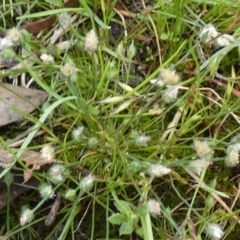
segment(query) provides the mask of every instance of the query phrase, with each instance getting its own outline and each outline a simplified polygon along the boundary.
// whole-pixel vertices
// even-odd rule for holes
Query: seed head
[[[118,56],[120,59],[124,57],[125,57],[125,49],[123,45],[123,44],[122,40],[118,45],[116,49],[116,52]]]
[[[71,22],[71,17],[68,13],[64,12],[60,14],[59,17],[59,22],[62,28],[64,29],[68,28]]]
[[[223,235],[224,234],[222,230],[222,229],[219,224],[214,223],[211,223],[207,224],[207,225],[205,229],[205,231],[209,238],[211,238],[220,239]]]
[[[227,151],[227,155],[225,159],[225,163],[227,167],[235,167],[239,162],[239,155],[240,147],[240,143],[234,143],[236,144],[232,144],[228,146]]]
[[[50,162],[54,159],[55,151],[54,153],[54,148],[50,145],[46,145],[42,148],[41,153],[41,157],[45,159]]]
[[[87,33],[85,41],[84,48],[86,52],[91,53],[97,50],[98,45],[99,41],[96,33],[93,28],[92,30],[91,30]]]
[[[44,64],[47,64],[55,62],[54,61],[54,57],[51,55],[44,53],[42,54],[41,54],[40,58]]]
[[[28,208],[27,208],[23,210],[20,217],[20,225],[23,226],[27,223],[31,222],[33,219],[34,214],[33,211]]]
[[[11,47],[14,46],[14,43],[6,37],[2,38],[0,38],[0,50],[3,50]]]
[[[155,86],[161,87],[165,86],[165,81],[164,83],[163,79],[156,78],[151,80],[150,79],[150,83],[153,85],[157,85]]]
[[[39,191],[42,198],[44,198],[49,199],[54,197],[55,195],[51,185],[50,185],[46,183],[42,183],[39,187]]]
[[[134,46],[134,41],[132,41],[127,50],[127,55],[129,59],[131,59],[135,56],[137,51],[135,45]]]
[[[82,139],[83,130],[84,130],[82,126],[80,127],[78,127],[73,130],[72,135],[73,139],[77,140],[78,141]]]
[[[235,40],[231,35],[227,34],[224,34],[220,36],[215,39],[214,42],[213,41],[215,47],[218,48],[227,46],[234,42]]]
[[[194,148],[197,154],[200,158],[204,158],[208,159],[210,156],[212,152],[212,150],[208,145],[207,141],[194,140],[193,144],[194,146]]]
[[[66,63],[66,64],[62,66],[61,71],[61,72],[63,75],[63,76],[67,77],[71,77],[76,73],[76,69],[74,64],[72,63]]]
[[[6,37],[15,44],[16,44],[20,43],[21,39],[21,33],[17,28],[13,28],[8,30],[7,35]]]
[[[163,93],[162,96],[163,101],[168,104],[176,101],[177,100],[178,90],[179,89],[178,85],[167,85],[166,88]]]
[[[219,32],[216,29],[212,24],[208,24],[200,31],[199,35],[199,39],[200,37],[201,42],[206,43],[204,44],[208,43],[219,36]]]
[[[190,162],[187,168],[188,168],[195,173],[200,176],[202,171],[209,166],[212,162],[209,161],[204,159],[196,159],[198,160],[194,160]]]
[[[172,170],[160,164],[151,164],[148,169],[148,174],[152,177],[161,177],[161,176],[169,174],[171,171]]]
[[[151,141],[151,137],[149,136],[144,135],[146,134],[142,134],[138,136],[137,136],[135,140],[136,144],[136,145],[140,146],[144,146],[147,147],[148,142]]]
[[[160,205],[158,201],[154,199],[151,199],[147,201],[147,206],[149,213],[153,215],[154,216],[160,215]]]
[[[63,165],[59,164],[54,164],[48,171],[49,180],[53,183],[56,184],[58,184],[64,181],[64,179],[63,172],[65,171],[65,167]]]
[[[179,83],[180,78],[178,74],[174,71],[169,69],[161,69],[160,72],[159,79],[164,81],[165,85],[175,85]]]
[[[83,178],[80,182],[80,189],[84,191],[84,192],[86,191],[90,191],[92,188],[94,183],[95,177],[94,178],[93,174],[89,174],[88,176]]]

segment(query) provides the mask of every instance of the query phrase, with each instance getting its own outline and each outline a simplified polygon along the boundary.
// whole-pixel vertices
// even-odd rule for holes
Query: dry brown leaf
[[[0,182],[0,210],[4,207],[5,207],[8,201],[9,200],[11,201],[16,198],[20,195],[26,192],[34,187],[37,187],[39,183],[37,179],[33,178],[30,179],[27,183],[28,184],[21,184],[23,181],[23,177],[19,176],[19,174],[15,176],[14,177],[14,183],[11,184],[10,189],[10,195],[8,200],[8,198],[7,196],[8,192],[6,183],[2,182]]]
[[[43,156],[44,155],[40,153],[35,151],[30,150],[26,150],[22,153],[21,158],[21,160],[25,162],[26,166],[32,166],[32,170],[36,170],[40,169],[40,167],[46,164],[49,164],[55,162],[55,159],[48,158]]]
[[[40,90],[33,89],[29,89],[12,85],[10,84],[0,84],[0,113],[5,113],[0,115],[0,126],[1,126],[23,119],[23,117],[19,112],[29,113],[33,111],[36,107],[40,105],[45,101],[48,96],[49,95],[45,92]]]
[[[38,170],[42,167],[41,166],[55,162],[56,160],[52,158],[45,157],[45,155],[41,153],[35,151],[29,150],[25,150],[22,154],[20,158],[25,163],[27,167],[31,167],[31,170]],[[0,166],[4,168],[10,167],[14,160],[14,157],[12,153],[11,153],[7,150],[0,149]],[[17,152],[17,149],[11,149],[12,152]]]
[[[39,170],[41,167],[42,166],[55,162],[55,159],[51,158],[44,157],[44,155],[40,153],[33,151],[29,150],[25,150],[22,154],[21,156],[21,160],[26,164],[27,167],[33,166],[29,169],[24,171],[24,183],[28,181],[32,176],[33,171],[35,170]]]
[[[29,33],[36,34],[52,26],[56,20],[56,15],[53,15],[49,17],[42,20],[37,21],[29,23],[26,24],[21,26],[21,28],[27,30]],[[69,8],[74,8],[79,6],[79,1],[77,0],[69,0],[64,2],[64,7]]]
[[[43,167],[46,170],[50,166],[46,165],[56,161],[55,159],[51,159],[44,157],[41,153],[30,150],[25,150],[22,154],[20,158],[30,169],[24,171],[23,175],[19,177],[19,170],[18,173],[14,178],[14,182],[11,184],[10,191],[10,200],[12,200],[17,197],[21,194],[32,188],[28,186],[36,186],[38,185],[38,181],[32,177],[32,174],[34,170],[38,170]],[[12,153],[7,150],[4,150],[0,149],[0,166],[4,168],[9,167],[11,166],[14,161],[14,157]],[[0,210],[6,205],[7,201],[7,188],[6,183],[2,182],[0,182]],[[11,148],[12,152],[17,152],[18,149],[12,149]]]
[[[56,15],[52,15],[44,19],[39,20],[29,23],[20,26],[21,29],[24,29],[30,33],[35,34],[37,34],[42,31],[52,26],[56,20]],[[67,8],[74,8],[79,7],[79,1],[77,0],[67,0],[69,1],[64,1],[64,7]],[[2,37],[2,38],[6,35],[6,31],[0,31],[0,37]]]
[[[53,223],[56,216],[57,211],[58,212],[61,202],[61,194],[62,193],[58,192],[55,200],[48,215],[46,221],[45,219],[45,224],[46,226],[50,226]]]

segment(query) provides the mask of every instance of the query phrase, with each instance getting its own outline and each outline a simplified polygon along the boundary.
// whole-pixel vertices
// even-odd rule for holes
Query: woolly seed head
[[[63,29],[64,29],[68,28],[71,22],[71,17],[68,13],[64,12],[60,14],[59,17],[59,23]]]
[[[0,38],[0,50],[8,49],[9,48],[15,45],[14,44],[10,39],[9,39],[5,37],[4,38]]]
[[[209,238],[211,238],[220,239],[223,235],[224,234],[222,230],[222,229],[219,224],[214,223],[211,223],[207,224],[207,225],[205,229],[205,231]]]
[[[147,207],[150,214],[154,216],[160,215],[160,205],[158,201],[154,199],[151,199],[147,201]]]
[[[161,87],[165,86],[165,82],[161,79],[157,78],[150,80],[150,83],[153,85],[157,85],[155,86]]]
[[[21,32],[16,28],[12,28],[8,30],[7,33],[7,39],[8,39],[12,42],[16,44],[16,43],[20,43],[21,39]]]
[[[94,29],[90,30],[86,35],[85,43],[84,44],[84,48],[86,52],[91,53],[97,50],[98,44],[99,42],[98,37],[95,31],[94,30]]]
[[[82,139],[82,134],[84,129],[81,125],[81,127],[78,127],[73,130],[72,135],[73,139],[77,140],[78,141]]]
[[[215,47],[217,48],[224,47],[229,45],[235,41],[233,37],[231,35],[227,34],[224,34],[220,36],[213,40],[215,41],[213,42]]]
[[[200,176],[202,171],[209,166],[212,162],[208,161],[204,159],[196,159],[198,160],[194,160],[190,162],[187,168],[188,168],[195,173]]]
[[[86,191],[90,191],[92,188],[94,183],[95,177],[94,178],[93,174],[89,174],[88,176],[83,178],[82,180],[81,178],[80,185],[80,189],[84,191],[84,192]]]
[[[47,64],[55,62],[54,61],[54,57],[51,55],[44,53],[42,54],[41,54],[40,58],[44,64]]]
[[[65,171],[65,167],[63,165],[59,164],[54,164],[48,171],[49,180],[53,183],[56,184],[58,184],[64,181],[64,179],[63,172]]]
[[[140,146],[144,146],[147,147],[149,141],[151,141],[151,137],[149,136],[144,135],[146,134],[142,134],[138,136],[137,136],[135,140],[136,145]]]
[[[34,216],[34,215],[33,211],[28,208],[27,208],[23,210],[20,217],[20,225],[23,226],[28,223],[32,221]]]
[[[227,149],[227,155],[225,159],[225,163],[227,167],[235,167],[239,162],[239,158],[240,144],[238,143],[234,143],[236,144],[229,145]]]
[[[175,85],[179,83],[180,79],[179,75],[174,71],[169,69],[161,69],[160,72],[159,79],[164,81],[165,85]]]
[[[64,165],[59,164],[55,164],[52,166],[51,167],[49,170],[49,173],[53,176],[55,176],[61,174],[65,171],[65,169]]]
[[[177,100],[178,92],[179,87],[176,85],[167,85],[166,88],[163,93],[162,96],[163,101],[167,104],[174,102]]]
[[[195,150],[197,154],[200,158],[204,158],[208,159],[212,152],[212,150],[208,145],[207,141],[203,141],[197,140],[195,139],[193,143],[194,147]]]
[[[204,27],[203,27],[199,34],[199,39],[200,37],[201,42],[205,43],[209,43],[212,40],[218,37],[219,36],[219,32],[216,29],[212,24],[208,24]]]
[[[46,183],[42,183],[39,187],[39,191],[42,198],[44,198],[49,199],[54,197],[55,195],[51,185],[50,185]]]
[[[76,73],[76,69],[74,64],[72,63],[67,63],[61,67],[61,72],[63,75],[63,76],[67,77],[71,77]]]
[[[41,157],[46,159],[46,160],[50,162],[54,159],[55,151],[54,153],[54,148],[50,145],[46,145],[42,148],[41,153]]]
[[[151,164],[148,169],[148,174],[152,177],[161,177],[161,176],[169,174],[171,171],[172,170],[160,164]]]

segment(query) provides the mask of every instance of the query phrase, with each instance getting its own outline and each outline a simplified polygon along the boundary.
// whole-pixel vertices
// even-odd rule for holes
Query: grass
[[[39,110],[27,117],[28,121],[23,124],[15,123],[1,128],[1,141],[2,149],[8,147],[10,135],[12,143],[23,140],[16,154],[17,161],[25,149],[39,151],[48,144],[55,149],[55,157],[64,167],[63,180],[54,184],[51,175],[47,170],[34,171],[33,175],[41,183],[45,182],[51,185],[55,193],[61,192],[61,205],[51,226],[46,226],[45,222],[55,198],[40,197],[37,185],[8,204],[1,211],[1,239],[53,239],[107,239],[213,239],[208,226],[220,226],[223,232],[221,239],[237,239],[239,234],[239,165],[228,166],[226,154],[230,152],[228,146],[237,146],[239,129],[239,64],[239,44],[238,3],[234,1],[189,1],[185,0],[173,1],[151,1],[150,5],[144,6],[141,1],[126,1],[80,1],[80,8],[64,8],[60,1],[35,1],[31,3],[24,1],[2,1],[1,8],[2,30],[18,27],[27,20],[31,22],[64,12],[76,17],[57,39],[51,43],[51,38],[56,30],[61,28],[58,22],[35,37],[26,31],[22,32],[20,46],[12,48],[12,53],[0,52],[2,61],[16,59],[23,65],[19,70],[9,69],[1,72],[1,81],[13,83],[11,76],[15,75],[19,85],[21,74],[25,74],[25,82],[34,88],[39,88],[49,93],[49,98]],[[166,103],[166,87],[161,87],[151,84],[152,80],[157,78],[162,69],[173,69],[180,77],[177,98]],[[224,47],[215,47],[209,43],[197,44],[200,30],[209,23],[213,24],[221,34],[225,33],[235,37],[235,41]],[[201,157],[208,167],[190,169],[189,164],[200,157],[197,149],[193,147],[196,140],[208,144],[211,151]],[[22,172],[27,167],[22,163],[2,171],[1,176],[8,186],[8,197],[10,193],[10,185],[14,182],[16,169]],[[98,48],[90,53],[85,50],[86,35],[93,28],[99,39]],[[31,221],[21,225],[19,220],[24,206],[34,211]],[[160,164],[170,169],[172,173],[158,177],[153,172]],[[39,58],[44,52],[54,56],[54,62],[46,64]],[[150,214],[148,201],[155,198],[155,214]],[[56,44],[67,41],[71,46],[61,50]],[[64,74],[63,67],[70,63],[70,68]],[[15,9],[23,11],[19,17]],[[219,232],[214,231],[216,238]]]

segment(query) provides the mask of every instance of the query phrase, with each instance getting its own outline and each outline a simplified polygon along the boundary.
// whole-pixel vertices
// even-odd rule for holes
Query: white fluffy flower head
[[[207,225],[205,229],[205,231],[209,238],[220,239],[223,235],[224,234],[222,230],[222,229],[219,224],[214,223],[211,223],[207,224]]]
[[[44,53],[42,54],[41,54],[40,58],[44,64],[48,64],[54,62],[54,57],[51,55]]]
[[[82,127],[78,127],[73,130],[72,135],[73,139],[78,140],[80,140],[82,138],[83,130],[85,129],[81,126]]]
[[[65,170],[65,169],[64,165],[58,164],[54,164],[48,171],[49,180],[53,183],[56,184],[58,184],[64,181],[65,177],[64,179],[63,173]]]
[[[214,40],[214,44],[216,48],[228,46],[229,45],[235,41],[233,37],[231,35],[227,34],[224,34],[218,37]]]
[[[95,178],[93,174],[89,174],[88,176],[83,178],[80,182],[80,189],[84,191],[90,191],[92,189],[94,182]]]
[[[154,216],[160,215],[160,205],[158,201],[154,199],[151,199],[147,201],[147,206],[149,213],[153,215]]]
[[[93,28],[92,30],[91,30],[87,33],[84,45],[84,48],[86,52],[91,53],[97,50],[98,44],[99,42],[98,37],[95,31],[94,30]]]
[[[54,148],[50,145],[46,145],[42,148],[41,153],[41,157],[46,159],[46,160],[50,162],[54,159],[55,151],[54,153]]]
[[[7,31],[7,37],[6,35],[7,39],[8,39],[14,43],[19,43],[21,40],[21,32],[16,28],[12,28]]]
[[[166,85],[177,85],[179,83],[180,79],[179,75],[176,72],[176,71],[168,69],[162,69],[161,68],[160,73],[157,79],[152,79],[150,82],[151,84],[156,85],[159,87],[162,87]]]
[[[62,75],[66,77],[70,77],[72,76],[76,73],[76,69],[74,64],[72,63],[67,63],[61,67],[61,73],[64,74]]]
[[[194,160],[190,162],[187,168],[188,168],[195,173],[200,176],[202,171],[206,168],[211,164],[213,163],[205,159],[196,159],[198,160]]]
[[[64,29],[68,28],[71,22],[71,17],[68,13],[64,12],[60,14],[59,17],[59,22],[62,28]]]
[[[162,95],[162,98],[164,102],[168,104],[176,101],[178,96],[178,89],[179,89],[178,85],[167,85],[165,90]]]
[[[28,208],[27,208],[23,210],[20,217],[20,225],[23,226],[28,223],[32,221],[34,216],[33,213],[34,215],[33,211]]]
[[[148,174],[152,177],[161,177],[161,176],[169,174],[171,171],[172,170],[160,164],[151,164],[148,169]]]
[[[229,145],[227,149],[227,155],[225,159],[225,163],[227,167],[235,167],[239,162],[239,155],[240,147],[240,143],[236,143]]]
[[[179,83],[180,78],[178,74],[173,70],[167,69],[162,69],[160,70],[160,74],[159,78],[163,80],[166,85],[174,85]]]
[[[46,183],[42,183],[39,187],[39,192],[42,198],[44,198],[49,199],[54,197],[55,195],[51,185],[50,185]]]
[[[193,143],[194,147],[195,150],[197,154],[200,158],[204,158],[209,159],[213,151],[212,150],[208,145],[207,141],[203,141],[197,140],[195,139]]]
[[[204,43],[207,43],[216,38],[219,36],[219,32],[216,29],[212,24],[208,24],[200,31],[199,36],[200,40]]]
[[[142,134],[138,136],[137,136],[135,140],[136,145],[140,146],[144,146],[147,147],[149,141],[151,141],[151,137],[149,136],[144,135],[146,134]]]

